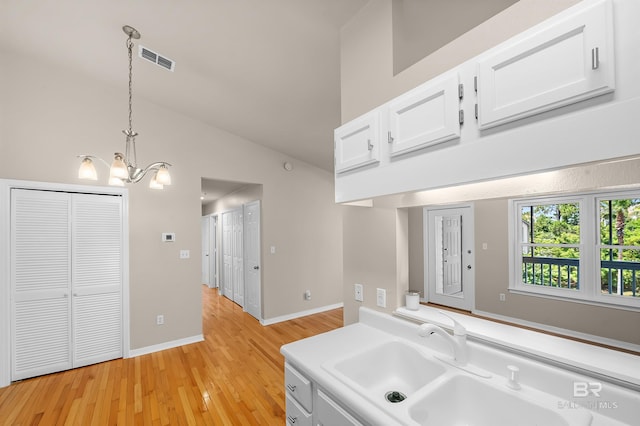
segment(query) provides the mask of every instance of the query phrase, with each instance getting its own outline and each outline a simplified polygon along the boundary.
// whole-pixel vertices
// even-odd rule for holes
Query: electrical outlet
[[[311,300],[311,292],[310,290],[306,290],[304,294],[304,299],[307,300]]]
[[[183,250],[185,249],[181,250],[180,251],[180,259],[186,259],[190,258],[190,251],[188,250]]]
[[[363,302],[363,285],[361,284],[356,283],[354,286],[355,296],[355,300],[358,301]]]
[[[506,301],[506,295],[504,293],[500,293],[499,296],[499,300],[502,302]]]
[[[156,320],[156,324],[159,325],[163,325],[164,323],[164,315],[160,314],[161,315],[157,315]]]
[[[386,291],[385,289],[377,288],[377,306],[380,307],[386,308]]]

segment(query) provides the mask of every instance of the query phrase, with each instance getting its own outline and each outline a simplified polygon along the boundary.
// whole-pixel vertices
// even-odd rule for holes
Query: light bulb
[[[90,157],[84,157],[84,158],[78,171],[78,178],[83,179],[93,180],[97,180],[97,173],[94,165]]]
[[[155,179],[159,184],[164,185],[170,185],[171,183],[171,177],[167,167],[163,163],[159,168],[155,176]]]
[[[150,181],[149,186],[149,188],[154,189],[163,189],[163,185],[158,182],[157,179],[157,172],[152,178]]]
[[[123,160],[123,155],[119,153],[114,153],[114,160],[111,166],[110,171],[110,178],[128,179],[128,171],[126,166]]]

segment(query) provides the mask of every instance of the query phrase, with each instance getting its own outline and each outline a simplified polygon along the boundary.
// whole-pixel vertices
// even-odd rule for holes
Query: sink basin
[[[506,387],[502,389],[468,376],[455,376],[413,403],[409,409],[410,417],[420,425],[465,425],[484,426],[507,425],[532,426],[588,426],[593,418],[586,410],[576,409],[568,409],[562,410],[558,408],[559,399],[547,394],[530,396],[537,391],[513,390]]]
[[[397,341],[387,342],[367,351],[335,361],[324,366],[324,368],[336,377],[376,402],[383,401],[389,392],[398,392],[408,399],[413,393],[446,372],[445,366],[439,361],[429,357],[410,345]]]

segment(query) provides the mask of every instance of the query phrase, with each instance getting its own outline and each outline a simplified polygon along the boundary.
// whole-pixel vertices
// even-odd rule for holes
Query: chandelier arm
[[[77,158],[80,158],[85,159],[83,158],[95,159],[99,160],[105,165],[109,168],[110,168],[110,164],[106,161],[100,157],[93,155],[85,154],[81,154],[83,155],[77,155]]]
[[[132,183],[136,183],[140,181],[147,173],[153,170],[157,171],[161,166],[171,166],[171,164],[164,162],[156,162],[149,165],[143,169],[138,169],[129,165],[129,181]]]

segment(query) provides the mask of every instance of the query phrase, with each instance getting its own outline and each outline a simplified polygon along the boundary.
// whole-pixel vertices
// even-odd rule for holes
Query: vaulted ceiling
[[[175,61],[175,73],[136,58],[134,64],[134,96],[143,98],[327,170],[333,170],[333,129],[340,124],[340,29],[368,0],[187,0],[175,1],[153,0],[36,0],[32,1],[0,0],[0,49],[57,63],[106,83],[125,87],[127,77],[126,36],[121,29],[123,25],[131,25],[140,31],[142,37],[137,43]]]

